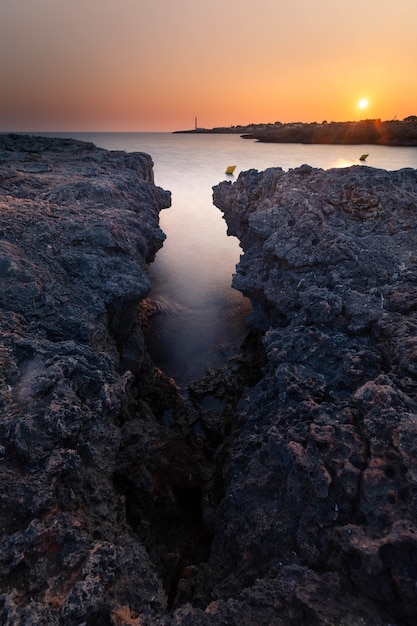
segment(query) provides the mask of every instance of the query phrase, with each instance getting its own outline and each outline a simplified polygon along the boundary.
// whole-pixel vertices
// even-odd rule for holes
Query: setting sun
[[[400,119],[416,114],[417,83],[414,79],[417,54],[417,40],[415,33],[416,0],[400,0],[401,10],[390,10],[378,0],[349,3],[360,7],[360,20],[356,10],[344,11],[342,29],[340,3],[329,0],[320,0],[320,12],[311,1],[279,3],[269,0],[258,0],[255,13],[252,0],[199,2],[163,0],[156,2],[123,1],[123,13],[115,0],[17,2],[0,0],[0,42],[7,54],[0,54],[1,95],[0,100],[0,131],[159,131],[163,132],[192,128],[197,115],[199,126],[207,128],[255,123],[342,121],[365,118]],[[386,45],[384,33],[390,33],[390,46]]]

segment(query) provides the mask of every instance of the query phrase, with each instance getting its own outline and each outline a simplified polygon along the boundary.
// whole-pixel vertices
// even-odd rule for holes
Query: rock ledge
[[[138,306],[150,289],[146,268],[164,241],[158,218],[161,209],[170,206],[170,194],[154,185],[151,157],[140,153],[109,152],[79,141],[13,135],[0,136],[0,275],[1,279],[0,408],[0,476],[1,488],[0,511],[0,623],[5,624],[85,624],[132,623],[119,621],[126,611],[150,619],[166,611],[165,592],[145,549],[126,521],[125,500],[115,487],[116,458],[123,439],[122,426],[135,389],[149,367],[138,317]],[[132,598],[132,581],[146,581],[139,596]]]
[[[270,624],[413,624],[417,618],[417,458],[415,446],[417,418],[416,340],[417,316],[415,251],[417,244],[417,171],[409,169],[393,172],[357,167],[324,171],[305,166],[285,172],[279,169],[243,172],[235,183],[224,182],[214,188],[214,203],[223,211],[230,233],[238,237],[244,250],[233,283],[253,302],[252,323],[263,329],[267,362],[260,382],[246,393],[237,409],[238,427],[231,448],[225,490],[218,521],[224,532],[213,541],[211,566],[217,577],[216,593],[224,600],[232,589],[247,587],[245,601],[255,593],[270,610]]]

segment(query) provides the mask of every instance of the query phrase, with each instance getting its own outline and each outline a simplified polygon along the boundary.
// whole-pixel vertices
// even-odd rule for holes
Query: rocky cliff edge
[[[151,364],[144,345],[141,324],[142,303],[150,288],[145,268],[163,242],[157,214],[170,203],[170,194],[154,186],[150,156],[104,151],[80,142],[3,135],[0,139],[1,238],[0,451],[0,623],[6,625],[133,626],[272,626],[406,626],[416,623],[417,541],[416,361],[417,291],[416,243],[417,171],[388,172],[360,167],[323,172],[307,166],[287,172],[277,169],[243,172],[235,183],[222,183],[214,189],[214,202],[224,213],[230,233],[239,237],[244,251],[233,282],[252,302],[251,324],[263,337],[262,351],[256,342],[238,359],[191,386],[187,400]]]
[[[105,624],[122,619],[129,607],[149,617],[164,610],[166,602],[163,590],[145,549],[126,524],[125,497],[115,487],[116,457],[120,449],[127,406],[132,403],[132,386],[143,382],[146,354],[138,317],[138,306],[150,289],[146,268],[165,238],[159,227],[159,211],[170,205],[170,193],[154,186],[152,158],[140,153],[107,152],[92,145],[72,140],[5,135],[0,136],[0,308],[1,330],[0,357],[0,529],[0,624]],[[132,578],[147,582],[135,602],[129,596]],[[137,411],[137,419],[146,412],[146,405]]]
[[[246,393],[237,410],[237,430],[230,452],[225,491],[218,522],[225,531],[214,541],[212,567],[217,569],[217,593],[224,597],[234,586],[247,585],[245,600],[256,595],[273,624],[413,624],[417,618],[417,370],[416,363],[417,295],[417,171],[409,169],[393,172],[359,167],[324,171],[305,166],[285,172],[280,169],[243,172],[235,183],[224,182],[214,188],[214,203],[223,211],[230,233],[239,238],[244,251],[232,284],[252,300],[252,323],[263,329],[267,362],[260,382]],[[226,562],[237,565],[224,569]]]

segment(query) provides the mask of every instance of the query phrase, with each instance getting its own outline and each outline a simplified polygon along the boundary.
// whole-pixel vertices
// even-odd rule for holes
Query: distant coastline
[[[176,133],[207,134],[240,134],[243,139],[252,139],[262,142],[314,144],[374,144],[392,146],[417,146],[417,116],[408,116],[403,121],[397,120],[382,121],[378,119],[363,120],[356,122],[338,122],[288,123],[274,122],[276,123],[242,125],[227,127],[219,127],[210,129],[204,128],[197,128],[190,130],[173,131]]]
[[[187,130],[181,130],[173,131],[173,134],[240,134],[244,132],[249,132],[248,129],[252,129],[253,125],[248,126],[243,126],[221,127],[216,127],[211,129],[207,128],[198,128]]]

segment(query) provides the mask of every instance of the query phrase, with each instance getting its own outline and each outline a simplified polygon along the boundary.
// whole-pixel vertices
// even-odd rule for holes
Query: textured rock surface
[[[416,289],[417,279],[417,170],[390,172],[360,167],[323,171],[304,166],[286,173],[279,169],[244,172],[233,185],[225,182],[214,188],[214,202],[224,213],[230,232],[240,238],[244,251],[233,284],[253,301],[252,321],[265,331],[264,342],[267,360],[261,381],[246,393],[238,408],[236,430],[224,475],[225,491],[216,523],[223,530],[215,536],[206,575],[219,599],[210,612],[227,611],[236,616],[228,623],[325,624],[414,624],[417,618],[417,458],[416,454],[417,410],[416,345],[417,311]],[[245,608],[252,611],[255,602],[267,618],[243,618]],[[233,606],[225,599],[236,593]]]
[[[241,356],[179,394],[172,382],[152,367],[146,352],[140,324],[149,287],[146,268],[164,239],[157,222],[160,209],[169,205],[170,194],[154,186],[151,159],[147,155],[105,151],[80,142],[3,135],[0,139],[0,319],[0,624],[94,626],[277,625],[402,626],[416,623],[417,546],[416,385],[417,269],[416,265],[417,171],[388,172],[362,167],[324,172],[306,166],[286,173],[278,169],[241,174],[235,184],[224,183],[215,188],[214,201],[224,212],[230,232],[238,236],[245,251],[233,281],[253,302],[252,323],[263,335],[263,350],[253,332]]]
[[[146,551],[126,521],[124,496],[115,489],[115,468],[133,388],[144,379],[143,369],[149,369],[138,319],[138,305],[150,289],[146,268],[164,239],[158,220],[159,210],[170,205],[170,194],[154,185],[151,158],[147,155],[105,151],[81,142],[28,137],[0,136],[0,314],[1,318],[0,375],[0,531],[0,624],[94,624],[123,623],[124,615],[150,618],[166,610],[165,592]],[[132,421],[143,420],[150,410],[144,402]],[[142,593],[132,595],[139,584]]]
[[[216,510],[222,494],[221,468],[227,453],[233,410],[247,381],[256,381],[252,359],[244,357],[230,364],[227,373],[209,374],[206,381],[196,382],[188,398],[180,396],[173,382],[153,367],[146,350],[142,330],[148,308],[145,299],[150,288],[146,269],[165,238],[159,227],[159,210],[170,205],[170,194],[154,185],[151,157],[138,153],[108,152],[78,141],[7,135],[0,136],[0,524],[0,625],[107,626],[170,624],[172,609],[193,602],[199,564],[207,561],[215,525]]]

